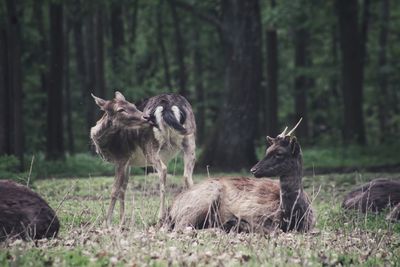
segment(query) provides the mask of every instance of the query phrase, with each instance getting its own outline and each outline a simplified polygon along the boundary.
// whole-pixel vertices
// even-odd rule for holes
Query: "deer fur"
[[[393,220],[399,220],[400,206],[400,181],[397,181],[385,179],[375,179],[354,189],[346,195],[344,200],[341,206],[346,209],[355,209],[365,213],[369,211],[377,213],[387,209],[391,210],[386,219]]]
[[[38,239],[56,237],[60,226],[59,221],[54,211],[39,194],[36,193],[27,187],[8,180],[0,180],[0,241],[3,241],[8,238]]]
[[[251,170],[255,177],[280,176],[279,181],[266,178],[230,177],[216,178],[207,180],[178,195],[171,206],[169,216],[169,227],[173,229],[183,229],[187,227],[193,227],[197,229],[212,227],[222,228],[227,231],[266,232],[279,228],[285,231],[295,230],[302,231],[308,231],[313,228],[315,221],[314,215],[309,198],[302,188],[302,158],[301,149],[295,137],[285,136],[279,136],[275,138],[267,138],[270,144],[263,159],[256,164]]]
[[[162,94],[134,104],[127,101],[120,92],[115,92],[115,99],[107,101],[94,96],[95,102],[105,113],[91,130],[90,135],[97,152],[103,159],[115,164],[115,178],[111,196],[111,200],[107,215],[107,224],[111,223],[113,211],[118,198],[120,202],[120,218],[122,224],[125,218],[124,203],[125,193],[129,177],[129,166],[140,167],[152,166],[157,170],[160,181],[160,202],[159,219],[164,218],[165,206],[165,187],[167,172],[167,163],[176,156],[178,152],[183,151],[184,161],[184,178],[186,187],[193,185],[192,176],[195,160],[195,140],[196,128],[195,121],[191,106],[185,98],[176,94]]]

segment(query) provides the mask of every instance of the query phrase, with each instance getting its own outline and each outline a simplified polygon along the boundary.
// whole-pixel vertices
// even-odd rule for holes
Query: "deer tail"
[[[180,134],[184,135],[188,134],[188,132],[183,125],[186,119],[186,115],[184,111],[178,108],[177,106],[173,105],[172,107],[163,109],[162,115],[163,119],[167,125],[178,131]]]

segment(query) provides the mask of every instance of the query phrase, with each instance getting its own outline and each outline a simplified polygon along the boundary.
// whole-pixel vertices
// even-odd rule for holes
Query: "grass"
[[[400,224],[391,224],[384,220],[384,214],[368,214],[346,213],[341,210],[340,206],[343,196],[353,185],[362,183],[377,177],[388,177],[395,178],[396,174],[353,174],[335,174],[304,177],[304,185],[311,196],[316,196],[313,205],[317,213],[317,224],[315,229],[308,234],[275,232],[268,235],[224,233],[215,229],[197,231],[171,232],[155,227],[159,203],[158,198],[157,177],[152,175],[131,177],[127,195],[127,206],[128,218],[134,211],[134,223],[123,229],[118,228],[118,205],[116,208],[115,227],[107,228],[102,225],[108,203],[113,179],[109,177],[92,177],[81,179],[58,179],[38,180],[34,182],[33,188],[47,199],[52,207],[56,210],[62,225],[59,237],[55,239],[25,242],[18,240],[9,240],[0,244],[0,266],[192,266],[196,265],[223,266],[297,266],[334,266],[338,265],[377,266],[400,265]],[[181,189],[182,182],[180,176],[168,176],[168,184],[169,202]],[[201,181],[204,176],[195,176],[195,182]],[[132,196],[136,204],[133,209]]]

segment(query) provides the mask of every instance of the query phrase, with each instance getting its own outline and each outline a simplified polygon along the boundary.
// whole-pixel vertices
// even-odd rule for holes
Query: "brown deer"
[[[0,241],[3,241],[8,238],[38,239],[45,238],[56,237],[60,226],[59,221],[54,211],[46,202],[42,197],[27,187],[8,180],[0,180]]]
[[[165,187],[167,172],[167,163],[176,156],[179,151],[183,151],[184,157],[184,178],[187,188],[193,184],[192,176],[195,160],[195,141],[196,125],[191,106],[185,98],[176,94],[162,94],[145,100],[135,104],[128,102],[120,92],[115,92],[115,99],[107,101],[92,95],[96,103],[104,113],[102,117],[91,130],[90,135],[98,154],[104,159],[115,164],[115,178],[111,195],[111,200],[107,214],[107,224],[111,223],[113,211],[118,197],[120,204],[120,215],[121,223],[125,221],[124,201],[129,175],[129,166],[141,167],[152,166],[157,170],[160,181],[160,202],[159,219],[164,218],[165,202]]]
[[[400,181],[397,181],[385,179],[375,179],[354,189],[346,195],[344,200],[341,206],[346,209],[355,209],[365,213],[369,211],[376,213],[380,212],[387,208],[392,210],[391,211],[386,218],[393,221],[400,220]]]
[[[228,177],[209,179],[178,195],[171,206],[169,216],[169,227],[173,229],[183,229],[187,227],[193,227],[198,229],[210,227],[217,227],[228,231],[267,232],[279,227],[284,231],[296,230],[301,231],[308,231],[314,226],[315,220],[309,197],[303,190],[302,181],[302,155],[300,146],[296,138],[291,135],[300,122],[287,134],[287,128],[275,138],[267,137],[269,144],[265,157],[254,166],[251,170],[255,177],[267,177],[280,176],[280,182],[266,178],[259,179],[243,177]]]

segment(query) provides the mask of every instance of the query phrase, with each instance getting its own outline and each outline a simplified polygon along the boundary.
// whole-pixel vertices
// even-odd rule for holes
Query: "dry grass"
[[[122,229],[118,225],[118,206],[115,215],[115,227],[107,228],[102,225],[109,199],[112,178],[101,177],[81,179],[42,180],[34,182],[34,189],[43,195],[57,212],[63,227],[57,239],[26,242],[18,240],[8,240],[0,245],[0,266],[147,266],[190,266],[194,265],[231,266],[247,265],[252,266],[298,265],[315,266],[358,265],[383,266],[400,264],[400,223],[392,224],[384,221],[384,215],[345,213],[339,208],[343,195],[352,186],[377,177],[377,175],[348,174],[305,177],[305,185],[308,192],[316,197],[313,205],[317,211],[317,226],[315,230],[307,234],[274,232],[269,235],[224,233],[216,229],[197,231],[171,232],[155,227],[158,209],[158,199],[157,178],[150,176],[138,176],[131,180],[127,197],[128,218],[132,213],[132,196],[135,196],[134,223]],[[182,182],[180,177],[171,176],[168,180],[170,197],[179,192]],[[197,182],[204,177],[195,177]]]

